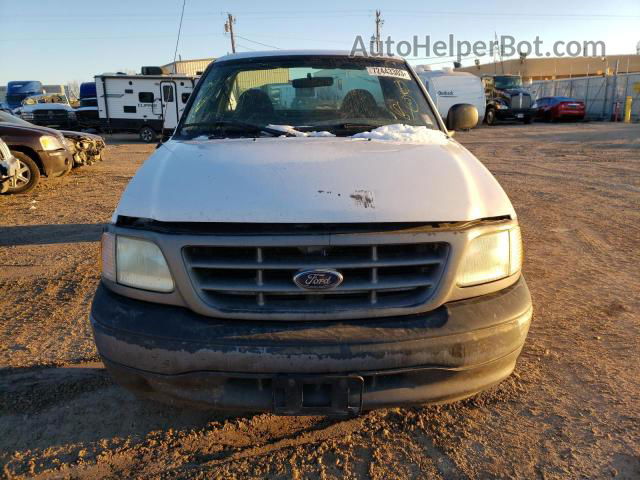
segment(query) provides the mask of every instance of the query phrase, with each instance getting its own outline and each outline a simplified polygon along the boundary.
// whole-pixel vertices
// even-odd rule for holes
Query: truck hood
[[[210,140],[168,141],[146,161],[126,188],[112,221],[120,215],[171,222],[333,223],[465,221],[505,215],[516,216],[511,203],[494,177],[476,158],[453,139],[443,145],[361,140],[348,137],[322,138],[293,138],[223,139]]]
[[[70,105],[58,103],[37,103],[39,104],[27,105],[23,105],[20,107],[22,112],[35,112],[41,110],[58,110],[73,111],[73,109]]]

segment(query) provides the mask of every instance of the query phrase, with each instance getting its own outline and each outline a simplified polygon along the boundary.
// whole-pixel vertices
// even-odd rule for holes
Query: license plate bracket
[[[362,401],[364,385],[364,379],[360,376],[327,376],[323,375],[313,376],[282,375],[274,378],[272,386],[273,394],[273,412],[280,415],[318,415],[351,416],[358,415],[362,410]]]

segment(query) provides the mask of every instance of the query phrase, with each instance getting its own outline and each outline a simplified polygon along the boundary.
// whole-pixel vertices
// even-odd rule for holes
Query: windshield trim
[[[184,140],[183,135],[178,134],[182,129],[200,90],[213,69],[218,65],[226,67],[230,65],[241,64],[261,63],[275,61],[289,61],[305,57],[310,58],[317,57],[350,60],[359,60],[377,62],[395,62],[405,67],[414,82],[418,83],[418,88],[422,93],[424,98],[429,106],[436,121],[439,130],[449,137],[450,135],[440,115],[425,86],[420,79],[413,68],[404,58],[398,57],[375,57],[353,56],[341,54],[329,53],[325,54],[321,53],[305,54],[288,54],[258,55],[254,57],[245,57],[228,59],[221,62],[212,61],[203,73],[189,97],[178,123],[174,131],[174,135],[178,138]]]

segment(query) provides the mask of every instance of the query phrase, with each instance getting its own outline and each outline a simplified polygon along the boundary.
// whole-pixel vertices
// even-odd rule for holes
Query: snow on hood
[[[411,143],[426,144],[446,145],[448,141],[448,137],[443,132],[439,130],[430,129],[424,126],[415,126],[400,124],[393,124],[379,127],[373,130],[356,134],[352,138]]]
[[[320,131],[302,132],[295,129],[295,127],[288,125],[276,125],[270,124],[266,126],[273,130],[281,131],[284,133],[292,134],[299,137],[335,137],[335,135],[328,131]]]
[[[472,155],[455,141],[421,143],[399,142],[355,141],[350,137],[313,138],[306,137],[171,140],[158,149],[142,166],[125,190],[113,220],[119,215],[175,222],[332,223],[463,221],[505,215],[515,216],[511,203],[491,173]]]

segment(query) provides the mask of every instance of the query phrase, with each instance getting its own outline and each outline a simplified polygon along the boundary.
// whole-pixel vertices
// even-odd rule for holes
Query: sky
[[[231,52],[230,38],[224,31],[227,12],[234,14],[238,51],[285,49],[351,49],[358,34],[368,41],[374,31],[375,9],[381,9],[383,21],[382,34],[396,41],[409,40],[416,34],[422,40],[427,34],[433,42],[454,36],[456,41],[492,41],[495,35],[510,35],[519,40],[533,41],[538,35],[546,48],[557,41],[604,41],[607,54],[633,54],[640,39],[640,0],[539,0],[535,2],[451,0],[447,2],[405,1],[384,2],[332,0],[314,2],[292,1],[239,1],[187,0],[177,53],[184,59],[218,57]],[[141,66],[162,65],[173,61],[183,0],[66,0],[62,2],[41,0],[0,0],[0,86],[11,80],[39,80],[46,84],[63,84],[73,81],[91,81],[96,74],[117,71],[139,71]],[[414,64],[431,64],[434,69],[452,65],[452,58],[408,59]],[[472,64],[476,57],[469,57],[462,65]],[[481,64],[491,61],[491,57],[482,57]]]

